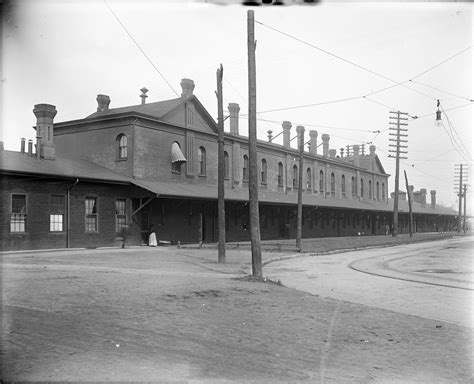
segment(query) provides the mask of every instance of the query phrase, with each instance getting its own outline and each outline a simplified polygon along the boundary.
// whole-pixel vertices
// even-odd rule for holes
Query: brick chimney
[[[321,137],[323,144],[323,155],[324,157],[328,157],[329,149],[329,144],[330,136],[327,134],[322,134]]]
[[[353,145],[353,149],[354,163],[355,166],[359,166],[360,165],[359,150],[359,145]]]
[[[369,148],[369,155],[371,156],[375,156],[376,146],[374,145],[370,145]]]
[[[298,151],[300,148],[301,136],[305,137],[304,136],[305,128],[302,126],[298,126],[296,127],[297,135],[297,141],[298,139],[297,146]],[[304,153],[304,143],[302,149]]]
[[[426,198],[427,190],[423,188],[424,189],[420,189],[421,197],[421,203],[423,207],[426,205]]]
[[[54,137],[54,125],[53,120],[57,112],[56,107],[52,105],[46,104],[39,104],[35,105],[33,111],[37,119],[36,130],[37,135],[38,139],[39,148],[36,149],[39,153],[40,157],[45,159],[54,160],[55,156]]]
[[[283,121],[282,125],[283,129],[283,146],[288,149],[290,148],[290,131],[292,126],[290,121]]]
[[[183,78],[180,84],[182,88],[182,92],[181,97],[183,99],[193,96],[193,91],[195,87],[194,81],[190,79]]]
[[[233,135],[239,135],[239,113],[240,109],[239,104],[235,103],[229,103],[228,106],[230,125],[230,133]]]
[[[431,197],[431,206],[432,208],[436,208],[436,190],[432,190],[430,191]]]
[[[100,112],[105,111],[109,109],[110,101],[110,97],[106,95],[100,94],[98,94],[96,99],[98,104],[97,111]]]
[[[318,132],[314,130],[310,130],[309,132],[310,140],[310,146],[309,150],[310,154],[315,155],[317,154],[317,142]]]
[[[335,149],[330,149],[329,152],[329,157],[331,158],[335,158],[337,153],[337,150]]]
[[[25,146],[26,140],[25,138],[21,138],[21,144],[20,151],[23,155],[25,152]]]

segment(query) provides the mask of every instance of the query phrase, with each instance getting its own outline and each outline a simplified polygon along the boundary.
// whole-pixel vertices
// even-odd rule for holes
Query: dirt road
[[[224,265],[216,264],[216,250],[158,248],[154,249],[96,250],[2,255],[2,315],[1,374],[4,381],[63,381],[90,382],[133,381],[195,383],[254,383],[297,382],[320,383],[466,383],[471,381],[472,330],[467,327],[331,298],[326,298],[273,284],[248,281],[241,272],[249,266],[249,251],[228,251],[228,262]]]

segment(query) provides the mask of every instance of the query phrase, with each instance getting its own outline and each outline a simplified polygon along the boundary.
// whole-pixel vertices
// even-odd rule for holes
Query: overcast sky
[[[265,140],[269,129],[278,135],[283,119],[306,127],[306,141],[310,128],[331,135],[330,147],[338,149],[347,145],[373,143],[390,179],[390,190],[394,187],[395,160],[388,158],[389,110],[401,110],[419,118],[409,120],[408,159],[402,162],[401,175],[405,169],[414,188],[437,189],[437,200],[447,206],[457,206],[454,190],[454,164],[469,163],[472,156],[472,72],[473,6],[468,3],[327,3],[316,6],[255,7],[257,51],[257,111],[265,111],[312,104],[320,105],[258,114],[258,137]],[[3,83],[1,133],[6,149],[19,150],[21,137],[34,138],[35,117],[32,112],[34,104],[47,103],[55,105],[58,111],[55,122],[84,118],[96,110],[96,95],[102,93],[111,96],[111,108],[139,104],[140,87],[148,87],[148,102],[176,98],[175,94],[123,29],[110,8],[177,93],[181,94],[180,79],[186,77],[195,80],[195,93],[213,117],[217,117],[216,70],[221,62],[224,67],[224,105],[234,101],[240,104],[242,115],[248,113],[246,12],[248,8],[239,5],[223,6],[205,3],[116,0],[65,1],[19,0],[6,5],[3,16],[2,45]],[[446,112],[443,116],[444,126],[434,126],[437,98]],[[247,135],[247,120],[244,115],[240,120],[241,133]],[[364,98],[372,92],[404,81],[408,82]]]

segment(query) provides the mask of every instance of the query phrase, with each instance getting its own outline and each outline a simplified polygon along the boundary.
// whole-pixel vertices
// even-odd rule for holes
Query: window
[[[293,168],[293,179],[292,177],[293,183],[293,189],[295,189],[299,187],[298,184],[298,169],[297,165],[294,165]]]
[[[345,197],[346,196],[345,183],[345,175],[342,175],[341,178],[341,191],[342,197]]]
[[[382,183],[382,200],[385,200],[385,185],[386,184]]]
[[[319,192],[322,194],[324,194],[324,172],[321,170],[319,174]]]
[[[243,157],[243,174],[242,172],[243,181],[247,181],[249,180],[248,167],[248,157],[249,156],[245,155]]]
[[[11,194],[11,208],[10,227],[10,231],[18,233],[25,232],[26,226],[26,195],[22,194]]]
[[[199,170],[198,168],[199,174],[200,176],[206,175],[206,152],[203,146],[198,149],[198,164]]]
[[[93,197],[86,197],[85,200],[85,231],[88,232],[97,232],[98,230],[98,223],[97,202],[97,198]]]
[[[278,164],[278,187],[283,187],[283,165],[280,161]]]
[[[64,221],[65,205],[65,197],[62,195],[50,195],[50,232],[61,232],[64,230],[63,225]]]
[[[120,232],[122,229],[126,229],[127,227],[126,203],[126,199],[116,199],[115,206],[115,214],[116,232]]]
[[[369,180],[368,185],[368,189],[369,199],[372,199],[372,185],[371,180]]]
[[[262,159],[261,164],[261,183],[264,185],[268,184],[267,183],[267,163],[265,159]]]
[[[364,197],[364,182],[362,178],[360,180],[360,196],[363,197]]]
[[[356,187],[355,178],[353,177],[351,177],[351,192],[352,196],[356,196]]]
[[[128,155],[128,150],[127,137],[125,134],[121,134],[117,137],[118,151],[118,159],[127,159]]]
[[[331,173],[330,180],[331,196],[335,197],[335,177],[334,173]]]
[[[224,177],[225,179],[229,179],[229,156],[227,152],[224,152]]]
[[[311,168],[307,168],[306,175],[307,173],[306,182],[306,188],[309,192],[311,190],[312,182],[312,175]]]
[[[186,162],[186,159],[183,154],[181,150],[180,146],[178,142],[173,142],[171,148],[171,171],[172,173],[181,174],[182,164]]]
[[[376,199],[379,200],[380,198],[379,183],[380,182],[376,182]]]

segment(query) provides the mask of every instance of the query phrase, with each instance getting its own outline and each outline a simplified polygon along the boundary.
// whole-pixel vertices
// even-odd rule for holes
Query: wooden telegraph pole
[[[248,131],[249,137],[249,204],[250,226],[252,261],[252,275],[255,277],[262,277],[262,261],[260,241],[259,209],[258,192],[257,146],[256,125],[256,63],[255,59],[256,43],[254,33],[254,10],[248,10],[247,28],[248,36],[247,44],[248,50],[248,76],[249,98],[249,108],[248,121],[249,127]]]
[[[296,247],[298,252],[303,252],[301,239],[302,237],[302,201],[303,179],[303,161],[304,139],[304,132],[305,130],[303,126],[298,126],[297,129],[298,138],[299,154],[299,163],[298,186],[297,225],[296,238]]]
[[[407,134],[401,134],[401,132],[405,132],[408,130],[405,128],[400,128],[409,124],[403,122],[409,119],[401,116],[406,116],[409,114],[398,111],[390,111],[391,116],[388,118],[396,120],[395,122],[391,121],[388,123],[391,125],[389,129],[397,133],[389,133],[390,136],[396,136],[396,138],[389,138],[389,141],[397,143],[395,144],[389,144],[389,147],[395,147],[395,149],[389,149],[389,152],[395,153],[395,156],[389,155],[389,157],[395,157],[396,159],[395,191],[394,201],[393,224],[393,229],[392,236],[396,237],[398,233],[398,216],[399,184],[399,163],[400,159],[406,159],[406,157],[402,157],[401,154],[405,154],[408,152],[403,149],[408,147],[405,145],[399,144],[408,142],[400,137],[407,137]]]
[[[412,197],[410,192],[409,185],[407,177],[406,171],[404,171],[404,175],[405,177],[407,194],[409,209],[409,229],[410,237],[413,237],[413,222],[412,203]]]
[[[463,189],[464,204],[463,225],[463,229],[464,235],[466,232],[466,208],[467,190],[467,184],[464,184]]]
[[[222,87],[223,71],[222,63],[216,73],[217,81],[217,91],[216,93],[218,101],[218,262],[221,263],[225,262],[225,241],[226,237],[225,230],[225,203],[224,180],[225,175],[224,160],[224,128],[223,105],[223,91]]]

